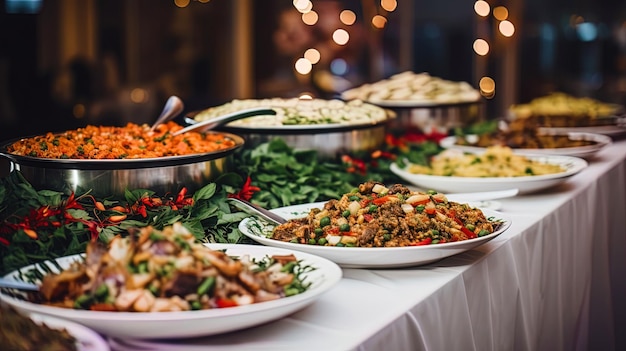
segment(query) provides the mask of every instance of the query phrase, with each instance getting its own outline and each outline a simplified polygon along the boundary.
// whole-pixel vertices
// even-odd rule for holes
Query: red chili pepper
[[[233,307],[238,306],[237,302],[231,299],[222,298],[218,298],[216,302],[217,306],[220,308]]]
[[[390,195],[386,195],[381,197],[373,199],[372,202],[376,205],[380,205],[387,202],[388,201],[394,196]]]
[[[10,242],[6,239],[2,237],[0,237],[0,244],[2,244],[6,246],[9,246],[10,244]]]
[[[461,230],[469,239],[476,238],[477,236],[476,234],[467,228],[463,225],[461,226]]]
[[[364,220],[367,222],[371,222],[373,220],[373,216],[370,214],[363,214]]]
[[[254,186],[251,185],[251,178],[252,177],[248,176],[240,191],[238,193],[234,194],[228,194],[227,196],[231,198],[237,198],[242,199],[248,201],[251,199],[255,192],[262,190],[258,187]]]
[[[428,245],[432,243],[432,238],[426,238],[418,242],[410,244],[410,246],[417,246]]]

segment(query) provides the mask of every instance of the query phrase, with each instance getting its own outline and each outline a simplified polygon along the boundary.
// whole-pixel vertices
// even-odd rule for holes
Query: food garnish
[[[480,209],[472,208],[468,205],[448,201],[444,194],[433,191],[427,193],[412,191],[399,183],[388,187],[378,182],[366,182],[353,191],[344,195],[338,200],[330,200],[321,208],[312,208],[306,217],[294,219],[276,227],[271,234],[272,239],[295,243],[326,246],[367,247],[390,247],[415,246],[446,243],[471,239],[491,234],[498,228],[500,222],[486,218]]]
[[[151,312],[199,310],[239,306],[278,299],[304,292],[310,285],[302,274],[315,268],[302,265],[294,255],[284,256],[267,256],[261,259],[248,256],[231,257],[226,252],[212,249],[195,241],[195,237],[178,222],[160,231],[148,226],[125,237],[115,237],[107,247],[93,243],[88,246],[84,262],[78,261],[59,273],[45,275],[40,286],[41,303],[60,307],[102,311]]]

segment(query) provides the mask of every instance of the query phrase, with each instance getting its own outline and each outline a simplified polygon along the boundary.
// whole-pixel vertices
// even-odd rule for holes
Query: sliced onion
[[[384,186],[380,184],[375,184],[372,189],[372,192],[379,194],[384,192],[388,192],[388,189]]]
[[[352,201],[348,206],[348,210],[350,211],[351,215],[356,215],[361,208],[361,207],[360,203],[356,201]]]
[[[411,196],[405,200],[406,203],[411,205],[417,203],[424,203],[430,200],[430,199],[429,195],[425,194],[417,194]]]
[[[410,213],[414,211],[414,207],[410,204],[405,203],[401,205],[402,209],[405,213]]]

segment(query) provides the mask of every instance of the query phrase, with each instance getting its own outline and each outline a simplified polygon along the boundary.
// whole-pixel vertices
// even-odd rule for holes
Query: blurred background
[[[510,104],[524,102],[552,91],[560,91],[621,104],[626,104],[626,3],[622,0],[440,0],[434,1],[382,0],[44,0],[0,0],[0,140],[79,127],[88,124],[122,125],[128,122],[149,123],[155,119],[169,95],[177,95],[185,102],[187,111],[207,108],[235,99],[310,95],[330,99],[348,88],[379,80],[404,71],[425,72],[449,80],[469,82],[485,95],[488,118],[499,118]]]

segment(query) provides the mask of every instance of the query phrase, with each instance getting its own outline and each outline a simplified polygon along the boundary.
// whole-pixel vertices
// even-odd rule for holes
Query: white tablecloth
[[[502,200],[504,213],[512,219],[512,226],[497,238],[471,251],[425,266],[400,269],[344,269],[344,277],[339,284],[309,307],[286,318],[265,325],[223,335],[171,342],[172,349],[181,350],[478,350],[626,350],[626,181],[626,141],[617,141],[590,160],[590,166],[558,187],[547,192]]]

